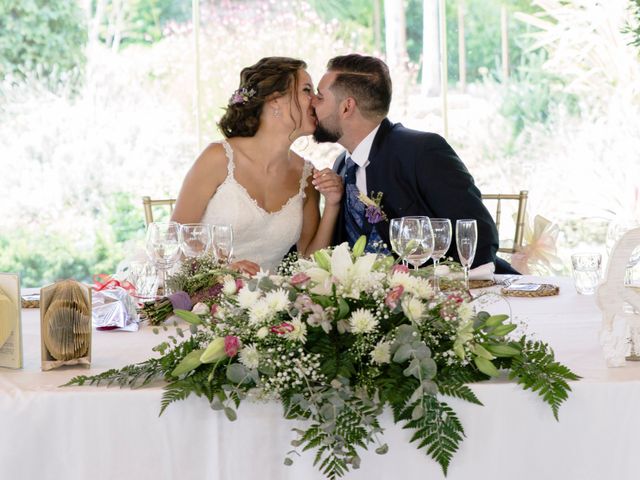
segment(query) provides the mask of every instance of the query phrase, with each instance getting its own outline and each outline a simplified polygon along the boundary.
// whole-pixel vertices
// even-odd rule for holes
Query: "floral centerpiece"
[[[445,297],[436,296],[428,280],[394,264],[391,257],[363,253],[366,240],[362,237],[351,252],[346,244],[317,252],[311,260],[301,259],[289,265],[287,275],[262,276],[227,286],[210,308],[200,310],[200,314],[180,309],[175,313],[190,324],[190,334],[178,328],[176,336],[156,347],[162,356],[92,377],[76,376],[69,384],[114,384],[135,387],[163,377],[167,382],[160,409],[164,410],[172,403],[193,394],[207,398],[214,410],[222,410],[231,422],[236,419],[239,404],[249,397],[281,401],[285,418],[306,420],[306,428],[295,428],[294,448],[316,450],[315,463],[327,478],[340,477],[360,463],[360,449],[372,447],[381,455],[387,452],[379,419],[385,405],[391,406],[394,421],[413,432],[411,439],[440,465],[445,473],[464,436],[463,426],[444,398],[455,397],[482,405],[468,384],[501,375],[501,370],[525,389],[536,391],[556,415],[570,388],[567,382],[579,377],[555,360],[549,345],[523,337],[510,338],[515,327],[506,316],[473,311],[469,293],[461,289],[449,291]],[[285,458],[286,465],[293,462],[290,451]]]

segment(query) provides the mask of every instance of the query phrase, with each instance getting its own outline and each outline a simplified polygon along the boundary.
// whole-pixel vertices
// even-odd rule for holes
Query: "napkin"
[[[469,280],[493,280],[494,276],[495,266],[493,262],[490,262],[479,266],[469,271]]]

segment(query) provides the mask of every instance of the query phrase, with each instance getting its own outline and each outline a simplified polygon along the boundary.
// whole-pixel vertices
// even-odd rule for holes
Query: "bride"
[[[290,149],[292,142],[299,137],[314,133],[317,123],[311,104],[313,85],[304,61],[283,57],[267,57],[241,71],[239,88],[234,92],[219,126],[226,139],[208,146],[197,159],[187,174],[178,197],[172,220],[182,223],[231,224],[234,232],[234,256],[240,259],[233,266],[253,276],[260,269],[273,271],[294,243],[299,253],[306,256],[330,244],[342,197],[343,187],[341,178],[330,169],[315,170],[310,162],[306,161]],[[326,197],[322,218],[319,211],[319,193]]]

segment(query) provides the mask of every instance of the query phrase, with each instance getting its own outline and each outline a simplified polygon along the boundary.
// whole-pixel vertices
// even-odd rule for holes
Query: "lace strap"
[[[312,163],[306,160],[304,162],[303,171],[301,176],[299,194],[302,194],[303,198],[306,198],[305,190],[308,182],[308,178],[312,172],[314,167]]]
[[[228,176],[232,178],[235,167],[233,157],[233,151],[230,145],[226,139],[223,139],[221,142],[225,151],[226,159],[227,157]]]

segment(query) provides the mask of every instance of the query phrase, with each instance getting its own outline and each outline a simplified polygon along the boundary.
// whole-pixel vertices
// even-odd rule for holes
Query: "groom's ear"
[[[352,97],[346,97],[340,104],[340,113],[342,117],[346,118],[351,117],[355,113],[357,106],[355,99]]]

